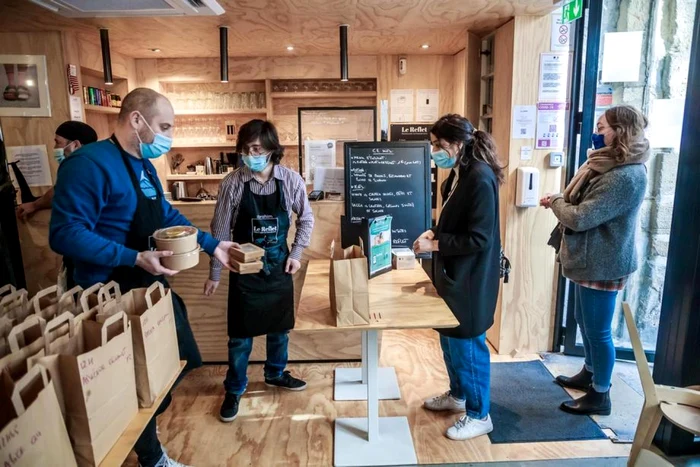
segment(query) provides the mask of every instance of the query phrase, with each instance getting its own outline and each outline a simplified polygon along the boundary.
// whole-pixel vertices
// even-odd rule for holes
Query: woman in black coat
[[[499,186],[504,180],[503,170],[499,163],[493,139],[488,133],[475,129],[467,119],[458,115],[450,114],[439,119],[431,129],[432,158],[439,168],[452,170],[442,187],[443,207],[437,226],[421,235],[414,243],[416,253],[433,252],[433,284],[461,324],[455,329],[438,330],[450,384],[450,390],[423,403],[426,410],[466,412],[445,434],[449,439],[465,440],[489,433],[494,429],[489,415],[490,401],[490,356],[484,333],[493,323],[500,282],[500,263]]]

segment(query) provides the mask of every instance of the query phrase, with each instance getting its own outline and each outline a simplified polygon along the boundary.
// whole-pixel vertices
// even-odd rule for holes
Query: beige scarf
[[[624,162],[620,163],[616,161],[614,152],[609,146],[590,152],[588,156],[587,162],[582,165],[572,180],[566,188],[564,192],[564,200],[569,203],[576,205],[580,202],[583,191],[590,181],[596,177],[607,172],[616,167],[624,165],[643,164],[647,162],[650,156],[649,143],[647,139],[642,138],[631,143],[628,157]]]

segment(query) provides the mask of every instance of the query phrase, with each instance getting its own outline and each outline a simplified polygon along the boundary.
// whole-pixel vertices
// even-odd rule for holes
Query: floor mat
[[[600,428],[589,416],[579,416],[566,413],[558,408],[561,402],[571,398],[565,390],[553,382],[553,377],[540,360],[526,362],[496,363],[491,364],[491,408],[490,412],[495,429],[489,436],[492,443],[542,442],[577,440],[608,439]]]

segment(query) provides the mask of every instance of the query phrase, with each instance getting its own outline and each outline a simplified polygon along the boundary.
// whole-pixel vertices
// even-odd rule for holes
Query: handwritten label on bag
[[[8,445],[13,442],[14,439],[23,435],[20,431],[19,427],[16,423],[0,440],[0,450],[3,467],[10,467],[18,464],[24,456],[27,451],[26,446],[21,445],[9,452],[4,452]],[[41,439],[42,435],[41,431],[37,430],[29,439],[30,445],[33,446]]]
[[[155,333],[155,331],[163,325],[172,322],[173,318],[172,313],[168,312],[159,318],[156,324],[157,325],[153,325],[144,332],[144,336],[147,340]],[[144,325],[148,324],[148,319],[144,320]]]
[[[79,359],[79,363],[82,385],[87,387],[94,381],[109,367],[125,359],[128,362],[133,360],[133,354],[131,349],[125,346],[116,354],[109,357],[106,364],[104,363],[96,364],[94,358],[90,357]]]

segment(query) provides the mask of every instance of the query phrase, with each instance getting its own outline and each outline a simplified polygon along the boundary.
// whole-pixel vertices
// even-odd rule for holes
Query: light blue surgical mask
[[[54,157],[58,164],[60,165],[65,159],[65,157],[64,148],[56,148],[52,151],[54,151]]]
[[[172,148],[173,139],[163,134],[154,132],[144,117],[141,115],[145,124],[154,135],[154,140],[150,143],[144,143],[141,139],[136,130],[135,131],[140,143],[139,142],[139,147],[142,157],[146,159],[151,159],[159,157],[167,152]]]
[[[593,133],[591,137],[594,149],[598,150],[606,146],[606,144],[604,140],[604,136],[603,134]]]
[[[244,164],[253,172],[262,172],[267,166],[269,162],[270,154],[265,154],[263,155],[243,155],[242,158]]]
[[[449,169],[454,167],[456,162],[456,156],[450,156],[448,152],[444,148],[439,150],[431,153],[431,157],[432,157],[437,167],[445,169]]]

